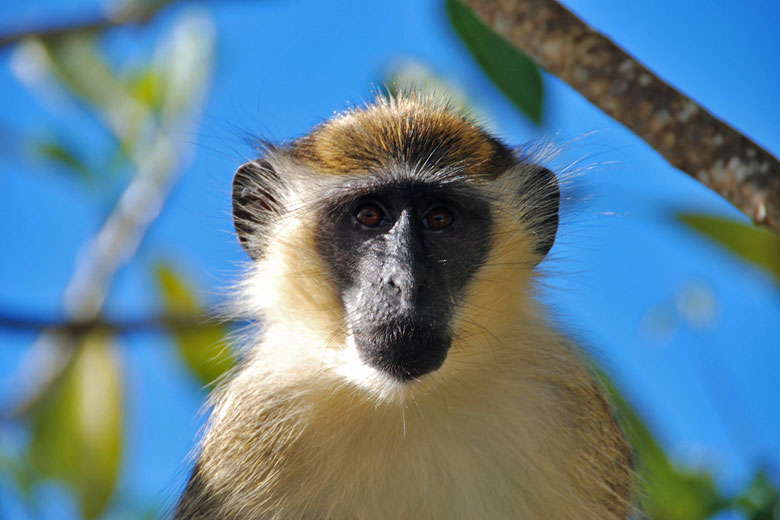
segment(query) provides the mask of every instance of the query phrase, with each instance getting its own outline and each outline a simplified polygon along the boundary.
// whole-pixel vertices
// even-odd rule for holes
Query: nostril
[[[402,284],[397,275],[393,275],[388,278],[386,282],[387,285],[394,290],[399,293],[402,291]]]
[[[394,273],[387,276],[384,280],[384,285],[386,289],[395,293],[403,297],[414,297],[418,295],[428,288],[427,280],[418,281],[414,279],[414,277],[404,273]]]

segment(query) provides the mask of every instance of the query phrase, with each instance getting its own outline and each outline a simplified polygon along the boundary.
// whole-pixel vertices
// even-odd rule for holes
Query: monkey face
[[[304,329],[326,342],[335,337],[338,352],[357,353],[361,363],[400,381],[409,381],[438,369],[445,361],[453,336],[459,339],[463,319],[471,320],[470,310],[484,320],[505,313],[502,307],[489,316],[475,307],[488,308],[490,304],[468,307],[474,295],[491,291],[497,301],[507,288],[500,283],[476,290],[476,281],[489,256],[501,259],[490,264],[494,274],[498,265],[514,265],[529,272],[550,251],[558,226],[559,189],[555,176],[520,150],[512,150],[468,119],[447,108],[413,98],[381,99],[373,106],[346,112],[315,128],[311,133],[281,147],[264,146],[264,157],[241,166],[233,181],[234,220],[240,242],[258,266],[296,264],[277,272],[289,282],[281,292],[278,286],[267,292],[273,296],[258,306],[260,314],[289,331]],[[322,323],[306,312],[336,308]],[[286,298],[301,297],[296,308],[286,307]]]
[[[346,314],[347,326],[362,362],[401,381],[413,379],[438,369],[444,361],[451,343],[453,313],[470,278],[484,262],[490,248],[491,222],[489,207],[470,187],[456,185],[438,186],[412,180],[402,181],[396,180],[359,189],[342,198],[343,202],[328,210],[317,247],[331,269],[340,291]]]

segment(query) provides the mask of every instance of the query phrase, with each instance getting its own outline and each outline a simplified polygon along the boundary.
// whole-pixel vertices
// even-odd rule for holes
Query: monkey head
[[[375,104],[339,115],[286,146],[265,148],[263,158],[243,165],[235,175],[233,189],[234,222],[240,242],[257,265],[272,262],[279,253],[268,250],[271,243],[281,243],[286,250],[284,272],[264,270],[264,277],[288,277],[291,291],[298,293],[309,317],[296,313],[290,302],[276,301],[262,305],[261,313],[272,323],[288,319],[311,320],[313,302],[320,302],[319,313],[331,313],[331,337],[343,337],[342,349],[353,349],[362,364],[399,382],[415,380],[442,367],[453,344],[477,310],[479,285],[494,284],[495,290],[502,291],[502,261],[527,274],[545,256],[553,245],[558,225],[559,188],[553,172],[510,148],[452,109],[412,96],[379,99]]]

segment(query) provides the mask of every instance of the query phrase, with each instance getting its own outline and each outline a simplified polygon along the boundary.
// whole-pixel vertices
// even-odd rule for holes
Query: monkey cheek
[[[352,330],[359,359],[363,363],[400,381],[410,381],[439,369],[445,361],[451,342],[451,334],[438,327],[410,322],[397,322],[373,327],[366,331]]]

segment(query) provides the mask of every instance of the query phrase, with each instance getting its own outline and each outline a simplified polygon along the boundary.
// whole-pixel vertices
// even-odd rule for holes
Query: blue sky
[[[150,267],[158,258],[171,260],[197,283],[206,301],[217,302],[245,259],[232,234],[229,193],[233,170],[252,152],[243,137],[256,134],[275,140],[293,138],[338,110],[371,98],[372,87],[383,80],[390,66],[406,60],[419,61],[465,94],[500,136],[513,145],[542,137],[569,144],[556,162],[559,168],[577,160],[587,172],[566,188],[571,199],[547,268],[550,288],[545,295],[567,330],[582,338],[648,420],[663,444],[683,464],[708,466],[728,490],[740,485],[761,459],[780,469],[780,388],[780,292],[770,278],[675,223],[673,214],[686,209],[745,219],[729,203],[666,164],[653,150],[552,76],[547,76],[543,127],[535,129],[488,81],[449,27],[440,1],[330,2],[270,0],[263,2],[208,2],[203,7],[217,24],[216,72],[199,133],[180,137],[196,143],[196,155],[143,243],[135,261],[117,277],[105,310],[113,316],[127,316],[158,303]],[[780,156],[780,4],[769,0],[739,2],[590,2],[579,0],[564,3],[661,76],[775,154]],[[60,316],[63,293],[82,243],[97,230],[119,191],[93,194],[76,181],[24,162],[11,142],[0,147],[0,308],[42,316]],[[120,494],[132,503],[167,504],[186,472],[185,458],[202,421],[197,412],[206,393],[178,363],[166,339],[152,335],[127,337],[123,345],[128,411],[126,466]],[[24,135],[66,128],[75,140],[106,139],[76,106],[40,103],[11,73],[12,51],[0,50],[0,131],[9,128]],[[183,11],[180,6],[165,12],[147,28],[115,30],[106,37],[107,49],[120,65],[132,64]],[[47,21],[94,9],[96,1],[44,1],[0,6],[0,30],[33,20]],[[20,363],[34,336],[0,331],[0,405],[14,396]],[[0,516],[25,517],[0,480]],[[61,518],[64,496],[54,488],[40,492],[53,503],[49,518]],[[687,315],[681,301],[701,302],[699,315]],[[19,435],[0,432],[0,442],[10,446]]]

